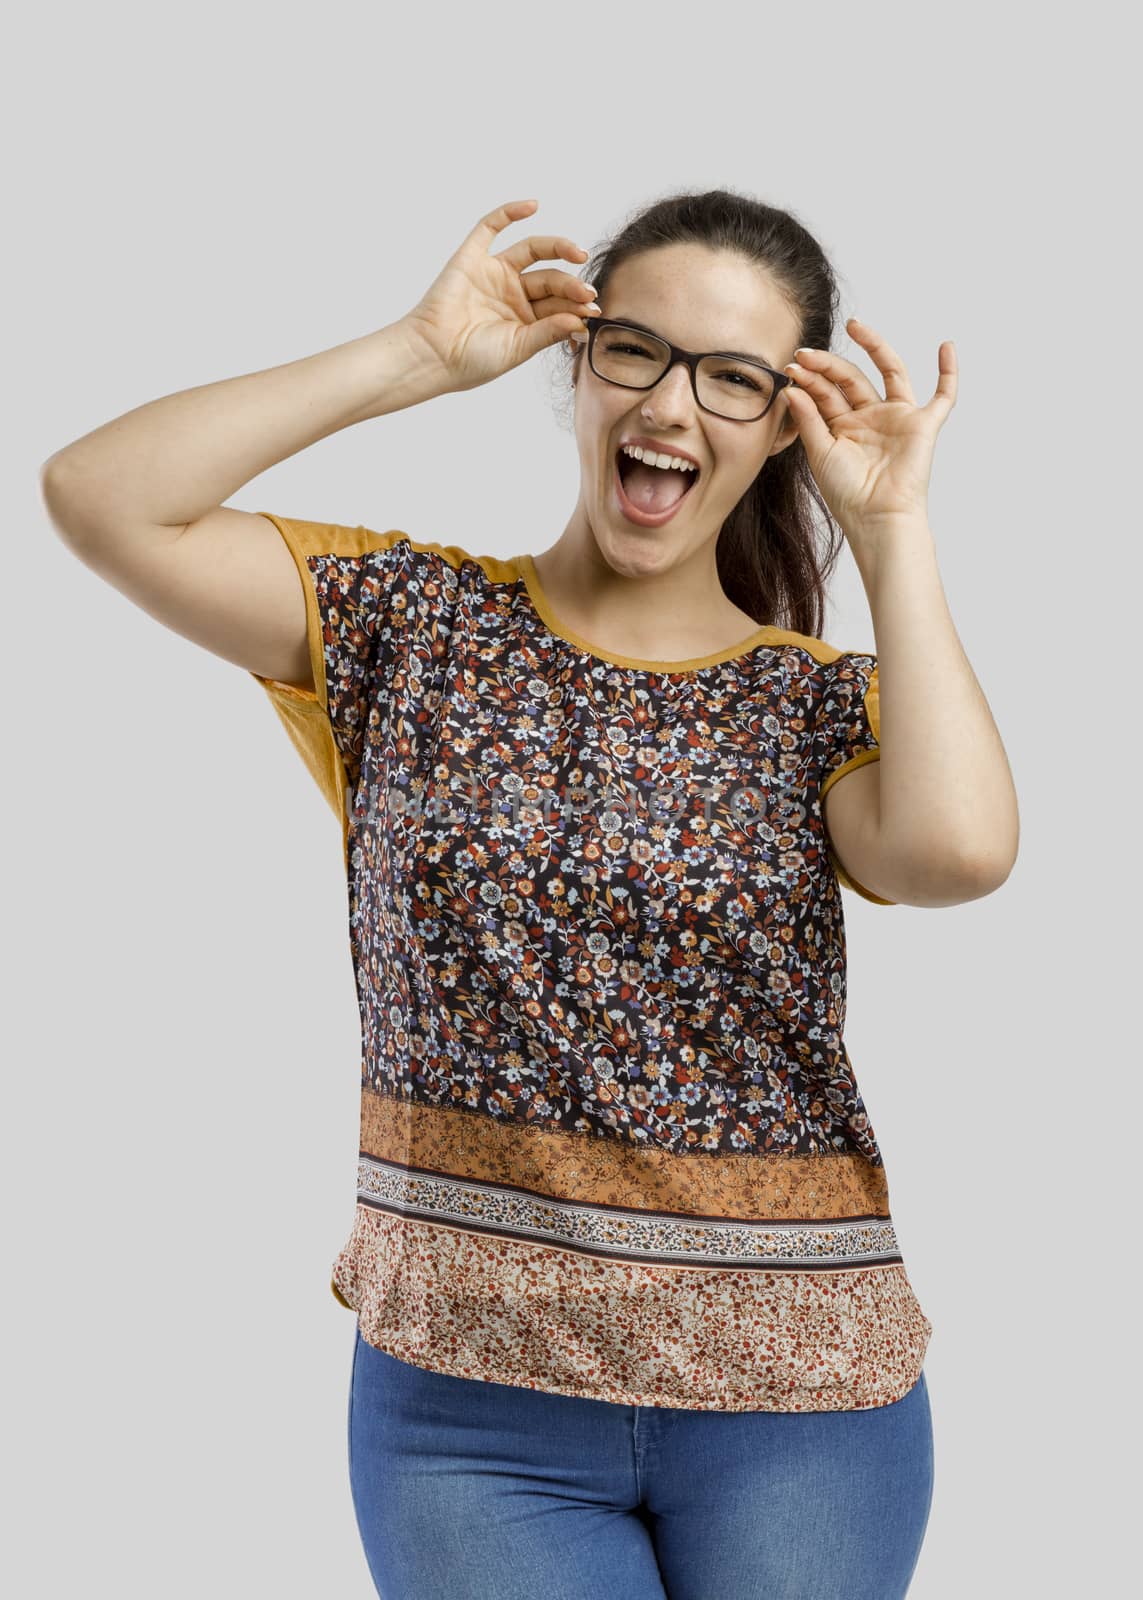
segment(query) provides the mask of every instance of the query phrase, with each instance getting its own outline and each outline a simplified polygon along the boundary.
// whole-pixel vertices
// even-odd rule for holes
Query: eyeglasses
[[[624,387],[641,390],[653,388],[670,368],[680,361],[687,365],[698,406],[718,416],[739,421],[761,420],[779,392],[793,380],[759,362],[715,353],[695,354],[623,321],[594,319],[589,322],[587,335],[573,335],[581,344],[586,336],[590,369],[603,380]]]

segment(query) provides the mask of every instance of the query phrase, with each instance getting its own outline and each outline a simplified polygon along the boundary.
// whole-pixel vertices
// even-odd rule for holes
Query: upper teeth
[[[687,471],[697,471],[696,464],[688,459],[643,450],[640,446],[622,445],[622,452],[646,464],[666,469],[675,469]]]

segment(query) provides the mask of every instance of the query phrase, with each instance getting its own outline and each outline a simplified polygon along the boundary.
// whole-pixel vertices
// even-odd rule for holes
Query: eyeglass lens
[[[727,357],[708,355],[700,361],[697,371],[697,390],[702,404],[720,415],[740,420],[755,420],[765,411],[773,396],[774,384],[770,375],[761,367]],[[649,388],[659,381],[669,364],[669,347],[657,338],[613,324],[598,327],[593,350],[593,369],[604,379],[636,388]]]

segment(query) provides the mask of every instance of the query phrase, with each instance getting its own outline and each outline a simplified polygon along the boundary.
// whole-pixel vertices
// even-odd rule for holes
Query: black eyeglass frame
[[[660,335],[622,320],[603,318],[589,318],[587,322],[587,352],[590,369],[602,381],[641,392],[652,390],[681,360],[689,370],[696,405],[721,419],[744,423],[760,421],[766,416],[783,388],[794,382],[788,374],[778,372],[763,363],[716,351],[697,354],[672,344]],[[699,397],[697,387],[697,365],[709,356],[735,361],[743,365],[758,367],[770,375],[775,382],[774,391],[762,412],[755,418],[734,418],[706,406]],[[668,364],[658,379],[647,385],[634,385],[621,383],[598,372],[594,365],[593,353],[596,335],[604,325],[642,334],[666,346],[669,351]]]

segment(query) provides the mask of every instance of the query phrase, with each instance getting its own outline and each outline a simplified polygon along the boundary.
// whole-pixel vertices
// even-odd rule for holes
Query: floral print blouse
[[[339,820],[362,1039],[360,1144],[353,1229],[333,1265],[331,1287],[370,1343],[399,1359],[440,1373],[631,1405],[790,1412],[866,1409],[899,1400],[918,1380],[932,1327],[909,1284],[891,1217],[884,1167],[845,1045],[846,953],[840,883],[878,905],[890,904],[848,877],[826,834],[822,798],[837,779],[879,756],[876,657],[766,626],[729,649],[683,663],[606,654],[558,622],[527,554],[504,559],[387,532],[265,515],[288,544],[304,588],[314,692],[254,674]]]

